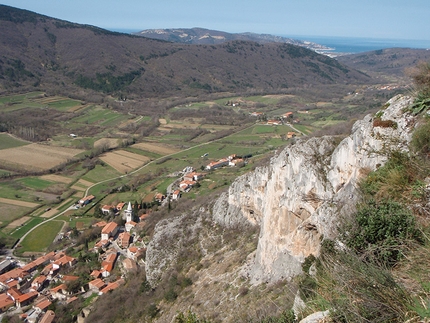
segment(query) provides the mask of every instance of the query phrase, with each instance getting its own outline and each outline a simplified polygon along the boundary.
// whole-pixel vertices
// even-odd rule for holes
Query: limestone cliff
[[[231,186],[215,203],[213,213],[214,220],[225,226],[236,226],[245,223],[260,226],[258,246],[254,256],[243,269],[254,284],[265,281],[273,281],[294,276],[301,272],[301,263],[309,254],[319,255],[320,241],[325,237],[335,238],[337,221],[341,215],[351,213],[359,196],[357,184],[363,175],[385,163],[389,152],[395,150],[405,150],[410,139],[414,124],[414,118],[409,114],[404,112],[404,108],[411,104],[413,98],[397,95],[386,104],[386,108],[377,114],[378,118],[369,115],[354,124],[351,135],[341,141],[334,137],[302,139],[284,149],[273,158],[268,166],[259,168],[237,179]]]

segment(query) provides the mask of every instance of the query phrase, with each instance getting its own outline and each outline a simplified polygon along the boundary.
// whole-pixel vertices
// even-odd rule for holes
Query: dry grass
[[[119,151],[109,152],[104,154],[100,156],[100,159],[115,169],[119,172],[124,174],[129,172],[139,167],[144,165],[145,163],[149,161],[149,158],[144,156],[132,153],[122,150],[117,150]]]
[[[12,229],[16,228],[20,226],[29,220],[30,218],[29,216],[25,216],[10,223],[6,228],[6,230],[8,229]]]
[[[34,143],[32,144],[20,147],[6,149],[2,150],[0,157],[0,164],[11,165],[15,165],[18,169],[33,170],[47,170],[63,163],[83,151],[82,150],[69,148],[44,145]]]
[[[18,200],[9,199],[5,198],[0,198],[0,203],[10,204],[18,206],[22,206],[32,208],[39,206],[39,204],[37,203],[29,202]]]
[[[157,143],[156,143],[142,142],[144,143],[139,143],[132,146],[134,148],[156,153],[162,155],[167,155],[175,153],[179,151],[181,151],[180,150],[170,146]]]
[[[105,147],[109,149],[116,148],[119,146],[119,139],[117,138],[102,138],[94,142],[94,148],[98,148]]]
[[[82,179],[83,178],[79,179],[77,183],[78,183],[83,186],[86,187],[92,186],[95,183]]]
[[[73,179],[66,177],[58,175],[52,174],[48,174],[50,175],[46,175],[40,176],[40,179],[47,180],[47,181],[60,182],[58,183],[68,184],[72,182],[73,180]]]

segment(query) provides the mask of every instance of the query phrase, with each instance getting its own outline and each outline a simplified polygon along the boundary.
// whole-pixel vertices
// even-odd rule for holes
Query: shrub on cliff
[[[397,202],[389,201],[376,202],[371,200],[359,208],[353,222],[347,225],[343,236],[347,246],[353,250],[363,259],[368,262],[379,264],[390,267],[396,264],[401,258],[405,249],[413,242],[417,242],[422,243],[423,237],[416,224],[415,218],[407,208]]]

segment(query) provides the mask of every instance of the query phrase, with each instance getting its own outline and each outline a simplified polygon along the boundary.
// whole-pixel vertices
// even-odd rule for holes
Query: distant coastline
[[[340,37],[318,36],[279,35],[279,36],[313,42],[331,48],[331,51],[325,51],[325,53],[341,54],[352,53],[357,53],[377,50],[387,48],[409,48],[430,49],[430,40],[419,40],[397,39],[364,38],[350,37]]]
[[[319,36],[297,35],[278,34],[273,36],[279,36],[321,45],[321,49],[312,45],[310,47],[317,52],[335,57],[345,54],[352,54],[371,51],[388,48],[407,48],[430,49],[430,40],[391,39],[375,38],[344,37],[332,36]],[[112,28],[108,30],[124,33],[131,34],[139,32],[141,30],[133,29],[118,29]]]

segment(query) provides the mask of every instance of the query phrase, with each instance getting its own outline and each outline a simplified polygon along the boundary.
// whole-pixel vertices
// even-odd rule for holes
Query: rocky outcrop
[[[214,220],[225,226],[237,226],[245,223],[260,226],[260,233],[258,245],[255,255],[243,269],[253,284],[292,277],[301,272],[301,264],[308,255],[319,255],[321,239],[326,238],[334,238],[336,234],[336,226],[341,215],[352,213],[359,197],[358,184],[363,175],[385,163],[390,152],[394,150],[405,150],[410,139],[414,124],[414,118],[403,110],[413,101],[411,97],[397,96],[388,102],[385,109],[380,111],[376,117],[369,115],[354,124],[351,135],[341,141],[335,137],[312,138],[299,140],[293,145],[286,147],[273,158],[268,166],[258,168],[254,171],[237,179],[226,192],[216,201],[213,211]]]

